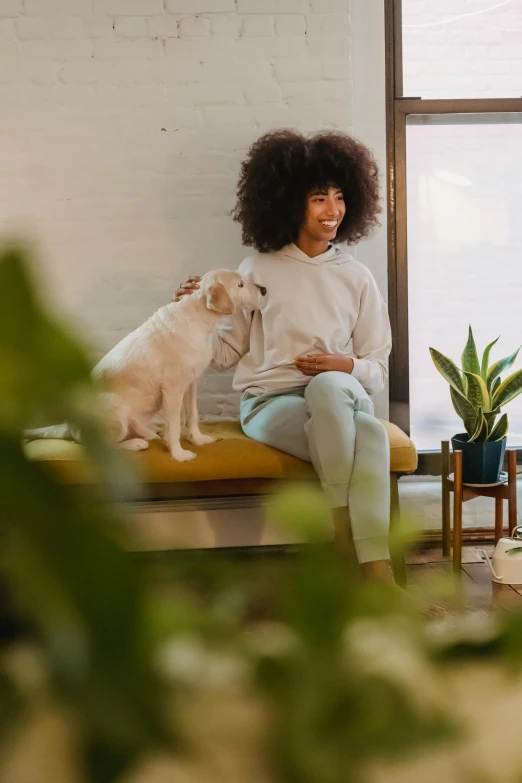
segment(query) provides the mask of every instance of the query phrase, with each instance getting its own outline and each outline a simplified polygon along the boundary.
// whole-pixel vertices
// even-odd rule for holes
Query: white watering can
[[[493,581],[497,583],[511,585],[515,584],[519,585],[522,584],[522,526],[518,526],[514,529],[512,537],[504,537],[499,540],[495,548],[491,562],[485,550],[481,551],[491,571]]]

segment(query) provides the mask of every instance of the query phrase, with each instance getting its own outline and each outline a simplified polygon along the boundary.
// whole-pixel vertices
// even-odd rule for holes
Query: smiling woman
[[[326,249],[329,240],[333,240],[336,236],[338,228],[344,218],[346,211],[343,192],[340,188],[331,186],[315,190],[309,194],[306,208],[305,219],[300,229],[298,240],[302,248],[312,257],[317,254],[313,251],[317,249],[322,250],[326,241]]]
[[[390,580],[388,539],[389,517],[389,446],[385,429],[374,416],[370,395],[384,388],[391,340],[387,311],[371,272],[351,256],[346,245],[365,237],[376,224],[380,210],[377,166],[368,148],[341,132],[326,132],[307,138],[291,130],[278,130],[264,135],[253,145],[241,167],[234,218],[241,224],[243,242],[258,251],[244,260],[239,269],[241,275],[268,290],[261,310],[254,313],[236,312],[218,333],[214,346],[214,368],[223,370],[237,364],[233,387],[242,393],[241,424],[247,436],[313,463],[332,508],[337,539],[345,551],[358,560],[367,574]],[[177,297],[193,292],[198,281],[193,278],[177,293]]]
[[[243,243],[261,252],[275,251],[297,240],[309,218],[312,199],[325,198],[324,202],[318,201],[318,206],[324,206],[330,193],[334,191],[344,199],[345,208],[340,216],[336,230],[321,238],[325,250],[328,239],[352,244],[366,236],[377,223],[380,210],[379,197],[378,168],[374,158],[366,147],[347,135],[337,131],[323,132],[308,139],[294,131],[282,129],[266,134],[253,144],[241,168],[234,219],[241,224]],[[334,219],[335,215],[327,212],[322,219]],[[318,210],[315,214],[316,219],[322,213]]]

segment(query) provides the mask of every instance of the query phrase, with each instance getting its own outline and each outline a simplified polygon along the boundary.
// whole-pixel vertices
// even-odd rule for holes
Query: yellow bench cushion
[[[146,483],[180,483],[214,481],[237,479],[286,479],[315,478],[315,472],[310,464],[285,453],[252,440],[244,435],[238,422],[226,421],[202,426],[202,430],[219,438],[215,443],[202,447],[187,446],[198,453],[197,459],[182,464],[171,459],[163,443],[153,441],[148,450],[140,452],[124,452],[135,465],[140,476]],[[76,443],[64,440],[51,439],[32,441],[25,446],[27,456],[32,460],[48,462],[60,480],[70,483],[86,483],[93,480],[93,475],[85,459],[83,447]],[[389,436],[391,460],[391,473],[412,473],[417,467],[417,453],[412,441],[396,425],[383,421]]]

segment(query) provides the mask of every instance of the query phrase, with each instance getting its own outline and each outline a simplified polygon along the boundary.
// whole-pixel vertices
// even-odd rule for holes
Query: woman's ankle
[[[352,534],[350,518],[348,507],[341,507],[332,509],[332,514],[334,529],[335,541],[338,548],[345,557],[357,564],[357,556]]]
[[[385,584],[395,583],[391,565],[389,560],[381,560],[371,561],[359,564],[352,533],[349,511],[348,507],[341,507],[332,509],[332,513],[335,535],[335,540],[338,548],[344,556],[354,563],[358,565],[363,576],[373,581]]]
[[[371,561],[360,564],[363,576],[373,581],[385,584],[395,584],[395,582],[390,562],[389,560],[380,560],[376,561]]]

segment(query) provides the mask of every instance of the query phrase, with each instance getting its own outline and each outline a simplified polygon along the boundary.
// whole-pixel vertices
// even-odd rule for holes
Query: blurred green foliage
[[[82,426],[90,456],[104,466],[107,486],[127,476],[127,468],[107,446],[84,401],[93,399],[89,378],[89,365],[83,349],[49,316],[37,298],[25,252],[10,247],[0,261],[0,455],[1,572],[20,613],[30,621],[33,641],[45,661],[53,693],[73,708],[81,721],[85,745],[85,759],[92,781],[109,782],[150,744],[169,746],[177,740],[176,733],[168,730],[162,713],[162,689],[151,663],[151,650],[144,645],[145,620],[139,577],[130,559],[108,536],[118,521],[113,511],[97,498],[57,484],[41,463],[28,462],[22,446],[22,429],[29,419],[39,416],[71,421]]]

